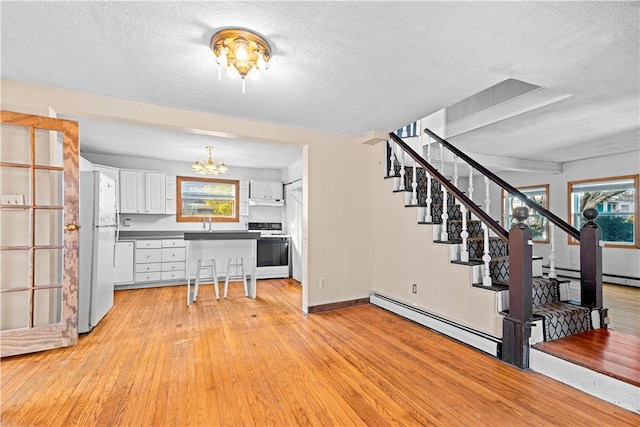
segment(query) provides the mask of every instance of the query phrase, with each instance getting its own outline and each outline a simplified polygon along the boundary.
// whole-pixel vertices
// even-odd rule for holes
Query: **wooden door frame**
[[[60,323],[21,329],[7,330],[0,332],[0,355],[1,357],[75,345],[78,339],[77,320],[78,303],[79,239],[78,231],[65,231],[63,226],[63,254],[62,309]],[[63,224],[79,224],[79,158],[78,123],[74,121],[0,110],[0,123],[30,128],[30,144],[34,144],[34,129],[62,132],[63,136]],[[0,162],[0,166],[11,167],[10,163]],[[31,277],[29,286],[33,286],[33,277]],[[35,163],[33,157],[29,161]],[[36,200],[31,200],[33,206]]]

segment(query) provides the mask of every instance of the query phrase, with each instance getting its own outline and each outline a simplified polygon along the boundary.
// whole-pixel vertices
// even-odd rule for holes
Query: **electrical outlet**
[[[321,277],[319,280],[319,284],[321,288],[327,287],[326,286],[326,277]]]
[[[15,194],[11,195],[2,195],[1,198],[1,203],[4,205],[24,205],[24,195],[20,194]]]
[[[413,294],[417,294],[417,284],[413,284],[412,287],[412,292]]]

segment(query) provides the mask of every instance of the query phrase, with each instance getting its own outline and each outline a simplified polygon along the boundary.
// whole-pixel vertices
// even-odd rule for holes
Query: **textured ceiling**
[[[639,35],[638,2],[162,2],[1,2],[1,77],[188,110],[206,112],[316,130],[362,135],[372,130],[389,131],[434,112],[510,77],[572,95],[561,102],[451,138],[460,148],[477,153],[559,162],[639,149]],[[275,49],[269,70],[257,81],[247,81],[247,93],[242,96],[240,81],[217,80],[217,66],[208,45],[213,32],[225,26],[244,26],[264,35]],[[133,143],[102,134],[121,125],[79,120],[92,141],[82,141],[85,150],[148,156],[150,142]],[[188,160],[178,144],[167,143],[152,156]],[[154,132],[128,128],[128,136],[146,137]],[[204,143],[187,138],[189,146],[198,150]],[[167,141],[174,136],[158,137],[154,139]]]

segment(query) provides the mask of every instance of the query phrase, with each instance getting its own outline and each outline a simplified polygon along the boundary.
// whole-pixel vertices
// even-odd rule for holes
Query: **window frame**
[[[611,248],[634,249],[640,248],[640,237],[639,239],[640,225],[638,220],[639,208],[639,203],[640,199],[638,191],[639,183],[639,175],[628,175],[588,179],[584,180],[571,181],[567,182],[567,212],[568,218],[567,222],[579,230],[581,229],[580,224],[574,225],[572,221],[574,214],[572,211],[573,189],[574,185],[603,182],[629,180],[633,180],[634,190],[633,203],[634,201],[634,210],[630,212],[634,219],[633,230],[634,228],[634,241],[630,243],[624,244],[619,242],[603,241],[604,247]],[[578,245],[581,243],[571,236],[568,236],[568,245]]]
[[[505,208],[507,199],[508,197],[512,197],[518,199],[516,196],[512,195],[503,189],[502,188],[501,219],[502,225],[509,230],[512,227],[508,220],[512,215],[511,213],[507,213]],[[549,211],[550,197],[550,184],[541,184],[539,185],[532,185],[517,187],[515,188],[524,194],[526,190],[537,189],[544,189],[545,195],[545,204],[542,206]],[[533,242],[542,244],[550,242],[550,238],[549,219],[543,216],[545,234],[547,238],[540,239],[532,238]],[[531,213],[531,208],[529,208],[529,209]]]
[[[230,217],[212,216],[212,222],[239,222],[240,194],[240,180],[235,180],[187,176],[176,176],[176,222],[201,222],[207,216],[203,215],[183,215],[182,208],[182,183],[185,181],[191,181],[213,183],[229,184],[234,185],[235,189],[234,202],[234,216]]]

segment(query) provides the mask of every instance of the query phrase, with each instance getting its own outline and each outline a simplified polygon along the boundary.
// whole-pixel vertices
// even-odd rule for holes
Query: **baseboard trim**
[[[370,302],[369,298],[362,298],[358,299],[343,301],[332,303],[317,305],[308,307],[308,313],[310,314],[328,311],[340,309],[348,308],[361,305],[369,304]]]
[[[373,293],[370,297],[371,304],[392,312],[442,334],[496,357],[500,357],[502,340],[485,333],[457,323],[421,309],[383,295]]]
[[[622,275],[610,274],[606,273],[602,273],[602,281],[605,283],[627,286],[636,287],[640,287],[640,278]],[[574,279],[580,279],[580,271],[574,269],[559,267],[555,267],[556,273],[559,276]],[[551,268],[547,265],[542,267],[544,272],[548,274]]]

